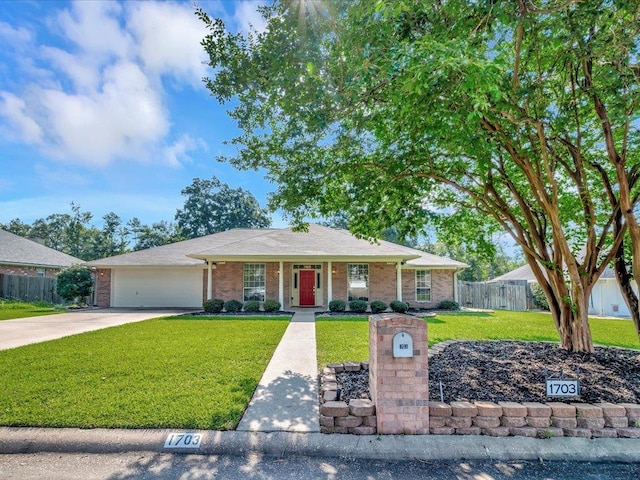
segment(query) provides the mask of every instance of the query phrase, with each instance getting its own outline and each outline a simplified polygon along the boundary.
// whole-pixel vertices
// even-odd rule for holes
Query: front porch
[[[245,302],[251,300],[263,302],[267,300],[278,300],[283,309],[299,308],[315,308],[328,309],[331,300],[349,301],[358,299],[367,301],[380,300],[388,303],[394,300],[408,301],[412,302],[415,298],[403,299],[407,293],[411,294],[415,289],[415,273],[411,270],[407,270],[401,261],[387,262],[337,261],[333,260],[319,261],[282,260],[276,261],[252,261],[248,262],[207,260],[207,266],[205,271],[203,299],[219,298],[225,300],[235,299]],[[453,298],[453,292],[442,292],[449,298]]]

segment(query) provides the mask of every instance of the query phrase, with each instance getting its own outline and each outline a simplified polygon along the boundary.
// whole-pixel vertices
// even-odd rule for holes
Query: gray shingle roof
[[[310,225],[308,232],[294,232],[291,228],[275,229],[235,229],[198,238],[163,246],[89,262],[89,265],[100,267],[119,266],[202,265],[205,258],[215,261],[270,260],[342,260],[417,261],[420,266],[463,268],[467,266],[462,263],[385,241],[373,243],[355,237],[347,231],[316,225]]]
[[[6,231],[0,229],[0,264],[56,268],[62,268],[84,262],[80,259],[66,254]]]

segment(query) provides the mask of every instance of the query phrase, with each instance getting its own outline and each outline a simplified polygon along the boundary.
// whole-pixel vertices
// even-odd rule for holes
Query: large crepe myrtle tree
[[[227,160],[239,168],[263,168],[278,187],[269,204],[288,212],[296,224],[310,217],[345,214],[354,233],[367,237],[377,236],[390,224],[411,235],[435,218],[444,229],[475,233],[492,233],[498,227],[509,234],[521,248],[546,297],[564,349],[592,353],[593,347],[588,320],[588,302],[593,286],[607,265],[615,263],[621,283],[631,280],[622,255],[626,243],[640,237],[634,211],[638,197],[638,57],[639,3],[634,1],[514,0],[482,1],[364,0],[349,2],[312,2],[282,1],[260,9],[268,24],[265,32],[235,33],[200,9],[197,13],[210,29],[203,43],[214,70],[205,85],[221,103],[233,102],[229,113],[243,132],[231,141],[239,153]],[[640,262],[640,241],[633,244],[633,266]],[[632,288],[625,292],[633,305]],[[640,276],[640,266],[632,274]]]

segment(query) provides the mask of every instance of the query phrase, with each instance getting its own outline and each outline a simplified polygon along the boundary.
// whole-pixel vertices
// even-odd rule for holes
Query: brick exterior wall
[[[213,285],[213,297],[226,301],[233,299],[243,301],[243,267],[245,263],[264,263],[266,267],[266,299],[279,300],[279,281],[278,276],[279,262],[227,262],[216,266],[212,273]],[[431,270],[432,281],[431,290],[431,302],[416,302],[415,297],[415,269],[402,269],[402,282],[403,300],[413,307],[435,308],[440,301],[454,298],[454,270]],[[388,304],[397,299],[396,290],[396,265],[379,262],[361,262],[369,265],[369,301],[381,300]],[[330,270],[327,262],[322,262],[322,298],[317,300],[317,304],[328,308],[328,275],[332,277],[332,299],[347,301],[347,265],[354,262],[333,262]],[[111,294],[111,269],[100,269],[97,273],[96,297],[97,305],[103,307],[110,306]],[[293,262],[283,262],[283,309],[289,309],[292,303],[291,288]],[[202,270],[202,301],[207,299],[207,267]],[[54,276],[55,272],[47,270],[47,276]],[[4,271],[0,266],[0,273],[11,273]]]
[[[105,308],[111,306],[111,296],[112,274],[112,269],[98,269],[96,272],[96,283],[95,287],[96,293],[96,306]]]
[[[377,418],[377,433],[382,434],[429,434],[429,409],[428,404],[429,394],[427,333],[425,321],[415,317],[393,313],[369,316],[369,350],[370,354],[369,387]],[[394,335],[401,331],[409,333],[413,341],[413,358],[394,358],[392,348]]]
[[[218,298],[227,301],[233,299],[243,301],[243,263],[239,262],[228,262],[223,264],[218,264],[215,270],[213,270],[213,298]]]
[[[378,263],[369,263],[369,302],[379,300],[381,300],[388,304],[389,303],[397,298],[396,285],[396,264]]]
[[[279,278],[278,274],[279,266],[279,262],[227,262],[223,264],[218,264],[212,273],[213,291],[213,298],[218,298],[226,301],[234,299],[243,302],[244,295],[243,286],[244,263],[254,263],[265,264],[265,300],[279,300]],[[283,308],[288,308],[290,304],[288,292],[290,291],[290,264],[285,262],[283,270],[284,279],[284,303]],[[203,272],[203,302],[206,298],[207,292],[207,279],[208,273],[206,267]]]
[[[37,277],[39,268],[44,268],[45,277],[55,278],[60,269],[54,268],[39,267],[35,267],[16,265],[0,265],[0,274],[14,275],[21,276],[30,276]]]
[[[335,274],[332,273],[332,300],[341,300],[347,302],[347,263],[336,263],[332,263],[332,270],[335,270]]]
[[[403,301],[409,303],[410,306],[416,308],[435,308],[442,300],[454,300],[454,278],[455,270],[443,270],[431,269],[431,302],[420,302],[416,301],[416,275],[414,269],[402,269],[402,283]]]
[[[416,302],[415,270],[402,268],[402,289],[403,301],[409,303],[411,307],[420,308],[435,308],[441,301],[454,299],[454,278],[455,270],[431,270],[431,302]],[[384,263],[373,263],[361,262],[369,264],[369,301],[381,300],[388,304],[392,301],[397,299],[396,288],[396,265]],[[336,272],[333,276],[333,299],[347,301],[347,263],[335,262],[331,266]]]

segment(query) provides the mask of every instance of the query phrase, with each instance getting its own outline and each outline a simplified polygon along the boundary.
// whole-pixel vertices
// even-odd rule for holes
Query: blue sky
[[[239,171],[215,160],[217,155],[234,153],[222,143],[237,134],[234,124],[226,115],[226,108],[209,95],[200,78],[213,72],[202,63],[206,58],[199,42],[206,32],[195,15],[192,1],[89,1],[68,2],[48,1],[0,1],[0,174],[0,224],[18,218],[27,223],[54,213],[70,213],[71,201],[94,214],[94,222],[100,226],[103,214],[113,211],[125,221],[137,216],[145,223],[172,219],[183,203],[180,190],[190,184],[194,177],[209,178],[214,175],[229,185],[250,190],[264,207],[267,193],[275,188],[260,173]],[[211,16],[222,17],[230,29],[247,31],[250,24],[264,28],[256,8],[262,1],[202,1],[198,2]],[[279,214],[273,215],[274,227],[287,225]]]

